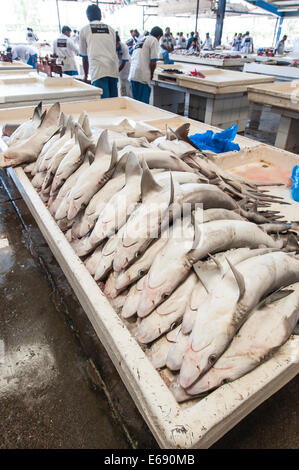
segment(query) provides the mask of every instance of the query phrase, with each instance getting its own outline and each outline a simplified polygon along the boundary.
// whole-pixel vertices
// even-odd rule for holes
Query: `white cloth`
[[[62,68],[63,72],[68,71],[77,71],[76,60],[76,56],[79,51],[78,47],[74,44],[73,40],[66,35],[62,33],[58,38],[54,40],[53,45],[53,51],[54,55],[58,56],[63,62]]]
[[[123,61],[125,61],[125,65],[123,69],[119,72],[119,76],[121,80],[128,80],[130,69],[130,56],[128,47],[125,43],[121,42],[120,45],[120,49],[121,50],[117,51],[119,62],[119,67]]]
[[[248,54],[249,53],[251,52],[253,43],[253,39],[248,35],[245,35],[242,42],[241,51]]]
[[[37,42],[38,40],[38,38],[36,34],[30,31],[27,31],[26,36],[26,41],[30,43]]]
[[[37,53],[34,49],[29,46],[20,44],[13,47],[12,48],[12,58],[13,60],[17,59],[17,58],[21,60],[22,62],[27,64],[29,57]]]
[[[81,29],[79,37],[79,54],[84,57],[88,57],[89,65],[89,70],[91,77],[91,82],[93,82],[104,77],[110,77],[117,78],[119,77],[118,66],[118,58],[116,52],[116,40],[115,31],[110,26],[103,23],[101,21],[95,20]]]
[[[153,36],[147,36],[144,40],[136,45],[131,58],[131,65],[130,69],[129,80],[136,81],[150,86],[151,82],[151,73],[150,62],[159,60],[159,41]]]

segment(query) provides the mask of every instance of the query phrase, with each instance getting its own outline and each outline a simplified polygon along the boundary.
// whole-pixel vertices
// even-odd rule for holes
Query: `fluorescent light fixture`
[[[278,9],[278,12],[288,12],[295,11],[299,11],[299,10],[298,6],[297,8],[292,8]]]

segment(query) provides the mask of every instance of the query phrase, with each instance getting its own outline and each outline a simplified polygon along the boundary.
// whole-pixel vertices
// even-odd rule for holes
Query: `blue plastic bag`
[[[190,136],[190,140],[201,150],[209,150],[215,153],[222,153],[232,151],[239,151],[240,149],[239,145],[233,141],[237,133],[238,127],[237,125],[233,125],[225,130],[217,133],[215,133],[211,130],[209,130],[204,133],[200,133]]]
[[[297,165],[293,168],[291,177],[293,181],[293,184],[291,189],[291,193],[292,197],[295,201],[299,202],[299,165]]]

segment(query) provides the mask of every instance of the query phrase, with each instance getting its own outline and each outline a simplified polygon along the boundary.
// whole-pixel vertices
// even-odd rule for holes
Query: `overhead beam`
[[[283,14],[279,13],[278,8],[274,5],[267,2],[263,0],[244,0],[247,2],[253,5],[261,8],[267,11],[272,14],[279,16],[283,16],[281,15]]]

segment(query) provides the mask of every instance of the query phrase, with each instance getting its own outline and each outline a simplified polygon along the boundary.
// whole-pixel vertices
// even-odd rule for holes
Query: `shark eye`
[[[164,292],[166,293],[163,293],[161,297],[163,299],[161,300],[166,300],[169,296],[171,294]]]
[[[135,254],[135,258],[138,258],[140,256],[140,252],[138,250]]]
[[[222,380],[221,385],[226,385],[224,384],[228,383],[228,378],[227,380],[226,378]]]
[[[216,355],[213,354],[209,356],[208,361],[212,366],[215,362],[216,360]]]
[[[138,273],[139,276],[142,277],[146,274],[146,271],[142,270],[141,269]]]

